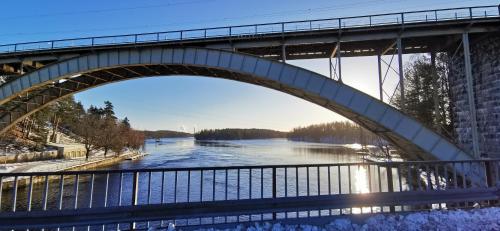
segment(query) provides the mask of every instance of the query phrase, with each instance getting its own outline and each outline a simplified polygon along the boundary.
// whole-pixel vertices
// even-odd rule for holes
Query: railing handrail
[[[231,29],[235,28],[254,27],[274,25],[280,25],[283,27],[278,31],[266,32],[269,33],[282,33],[294,31],[304,31],[302,30],[285,30],[283,26],[290,24],[325,21],[339,21],[338,29],[348,28],[341,25],[342,20],[369,18],[394,15],[402,18],[396,22],[389,22],[392,24],[398,24],[405,25],[404,15],[431,12],[439,13],[437,12],[464,10],[468,9],[471,13],[470,17],[473,17],[472,12],[473,9],[498,8],[498,13],[494,16],[500,16],[500,6],[494,5],[483,5],[481,6],[465,7],[447,8],[443,8],[428,10],[410,11],[406,11],[394,13],[375,14],[356,16],[329,18],[306,20],[287,21],[267,23],[251,24],[238,25],[230,26],[212,27],[192,29],[166,31],[142,33],[97,36],[73,38],[27,42],[4,44],[0,44],[0,47],[15,47],[14,51],[0,52],[1,53],[13,53],[22,51],[37,50],[46,50],[59,49],[63,47],[53,48],[54,43],[61,42],[92,40],[107,38],[116,38],[135,37],[147,35],[155,35],[176,33],[180,33],[181,37],[174,40],[184,40],[181,33],[199,31],[205,31],[203,32],[225,29],[229,30],[229,34],[224,34],[224,36],[237,36],[246,34],[248,33],[240,33],[232,34]],[[52,48],[28,49],[17,50],[18,46],[27,45],[43,44],[44,43],[51,44]],[[89,47],[108,45],[116,45],[134,43],[139,43],[136,39],[134,42],[126,42],[94,44],[94,43],[87,45]],[[380,24],[364,24],[371,27],[379,25]],[[72,47],[77,47],[82,45],[66,46],[63,48]],[[430,22],[442,21],[443,19],[436,18],[436,20]],[[207,38],[205,32],[205,36],[193,37],[196,38]],[[461,17],[457,19],[465,19],[469,17]]]
[[[274,165],[253,165],[231,166],[201,167],[180,167],[158,168],[125,169],[99,170],[62,171],[27,172],[4,173],[0,173],[0,177],[31,176],[62,175],[80,175],[103,174],[133,173],[140,172],[164,172],[206,171],[254,169],[273,169],[296,168],[319,167],[332,167],[373,165],[384,166],[410,165],[427,164],[434,165],[438,165],[460,163],[474,163],[499,162],[500,158],[491,158],[493,159],[469,160],[439,161],[402,161],[380,162],[363,162],[341,163],[331,163],[309,164]]]

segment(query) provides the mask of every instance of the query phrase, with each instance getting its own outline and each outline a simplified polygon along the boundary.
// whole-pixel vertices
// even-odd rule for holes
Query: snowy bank
[[[407,231],[418,230],[500,230],[500,207],[465,210],[436,211],[424,212],[418,212],[406,214],[379,214],[371,216],[361,223],[355,223],[348,219],[344,218],[333,219],[327,225],[319,226],[305,224],[295,225],[268,222],[260,223],[257,222],[252,225],[246,226],[241,224],[232,229],[223,229],[221,230],[256,231],[289,231],[293,230],[310,231],[337,230],[341,231],[362,230],[409,230]],[[172,231],[176,228],[171,223],[166,230]],[[214,231],[219,229],[208,228],[210,229],[200,229],[198,230]]]

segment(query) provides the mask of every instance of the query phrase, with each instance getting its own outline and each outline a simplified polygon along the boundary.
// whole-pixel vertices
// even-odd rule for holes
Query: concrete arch
[[[338,113],[350,119],[386,139],[416,159],[463,160],[472,159],[472,157],[441,136],[394,108],[362,92],[321,75],[292,65],[240,53],[200,48],[144,48],[140,49],[119,49],[88,54],[58,62],[21,76],[15,80],[0,86],[0,128],[2,132],[26,116],[39,110],[52,101],[71,94],[109,83],[143,77],[177,75],[195,75],[229,79],[263,86],[302,98]]]

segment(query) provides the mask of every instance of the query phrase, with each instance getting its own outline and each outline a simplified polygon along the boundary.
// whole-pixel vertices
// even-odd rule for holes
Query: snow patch
[[[238,224],[234,229],[225,229],[223,230],[248,231],[293,231],[297,230],[304,231],[356,231],[375,230],[373,231],[398,230],[416,231],[419,230],[500,230],[500,207],[466,210],[433,211],[427,212],[417,212],[403,215],[401,214],[379,214],[369,217],[362,224],[357,224],[346,218],[333,219],[331,222],[323,226],[318,226],[305,224],[291,225],[267,222],[261,223],[257,222],[249,226]],[[175,225],[169,224],[168,228],[160,230],[176,231]],[[197,229],[200,231],[217,231],[220,229],[208,228],[206,229]]]

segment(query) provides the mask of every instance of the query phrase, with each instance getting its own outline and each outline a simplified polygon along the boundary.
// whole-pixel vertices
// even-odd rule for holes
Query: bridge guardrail
[[[101,46],[135,44],[157,42],[184,41],[198,39],[205,39],[225,37],[230,37],[253,36],[272,33],[281,34],[292,32],[297,32],[336,29],[343,29],[361,27],[373,27],[387,25],[400,25],[404,27],[405,24],[429,22],[437,22],[453,20],[466,20],[496,17],[500,17],[500,6],[489,5],[491,6],[483,6],[441,9],[382,14],[324,19],[270,23],[207,28],[158,32],[104,36],[51,40],[8,44],[0,45],[0,53],[11,53],[42,50],[49,50],[69,48],[88,47],[97,47]]]
[[[148,228],[153,221],[163,225],[165,220],[181,225],[191,225],[190,220],[195,219],[200,226],[204,218],[209,224],[286,219],[290,216],[306,218],[325,215],[357,214],[416,210],[438,208],[467,208],[476,203],[486,206],[498,205],[500,185],[500,159],[486,159],[484,160],[449,161],[370,162],[356,163],[246,166],[115,170],[15,173],[0,173],[0,227],[33,228],[90,227],[90,221],[103,227],[137,227],[136,223]]]
[[[450,189],[464,189],[500,187],[500,158],[490,160],[387,162],[346,163],[338,164],[246,166],[195,168],[183,168],[116,170],[53,172],[13,173],[0,173],[0,212],[38,211],[107,207],[147,204],[170,204],[190,202],[219,201],[289,197],[293,198],[337,194],[353,194],[379,192],[405,192],[438,191]]]

